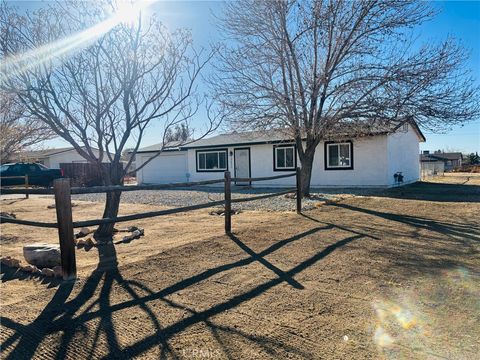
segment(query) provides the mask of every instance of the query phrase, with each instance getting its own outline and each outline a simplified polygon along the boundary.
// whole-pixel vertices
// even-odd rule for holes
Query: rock
[[[60,249],[59,245],[37,243],[35,244],[27,245],[23,247],[23,252],[25,259],[28,263],[36,266],[42,268],[51,268],[61,264],[61,260]]]
[[[55,272],[52,269],[48,268],[43,268],[41,271],[42,275],[46,276],[47,277],[53,277],[55,276]]]
[[[6,259],[2,259],[2,263],[7,266],[10,267],[16,268],[20,267],[20,260],[8,257]]]
[[[76,234],[75,235],[76,238],[84,237],[92,232],[93,231],[88,228],[89,227],[84,227],[82,228],[81,228],[79,232]]]
[[[1,259],[1,263],[6,266],[11,267],[18,268],[20,265],[20,260],[12,258],[13,257],[8,256],[6,257],[2,257]]]
[[[63,272],[61,266],[56,266],[52,269],[54,273],[55,278],[56,277],[61,277],[59,278],[63,277]]]
[[[144,235],[144,229],[135,227],[136,226],[133,226],[128,229],[133,229],[134,227],[135,231],[134,229],[131,234],[123,237],[121,241],[124,242],[129,242],[134,239],[138,238]]]
[[[21,269],[22,271],[31,273],[36,267],[32,265],[24,265],[26,266],[22,266]]]
[[[8,218],[16,219],[16,215],[13,213],[4,212],[0,212],[0,216]]]
[[[91,247],[95,246],[95,242],[90,238],[88,238],[84,241],[85,245],[86,246]]]
[[[80,229],[80,233],[86,235],[90,233],[91,231],[88,227],[84,227]]]

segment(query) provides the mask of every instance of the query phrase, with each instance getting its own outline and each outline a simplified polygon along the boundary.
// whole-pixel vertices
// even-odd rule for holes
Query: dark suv
[[[41,164],[35,163],[11,163],[7,164],[0,165],[0,170],[1,186],[8,186],[21,185],[25,184],[25,178],[8,178],[11,177],[18,177],[28,175],[28,185],[44,186],[47,187],[52,185],[54,180],[63,177],[63,171],[60,169],[50,169]]]

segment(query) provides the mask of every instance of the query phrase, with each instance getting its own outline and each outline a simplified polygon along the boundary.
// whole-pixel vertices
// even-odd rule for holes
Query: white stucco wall
[[[420,165],[419,156],[420,152],[419,147],[419,140],[416,133],[410,125],[408,125],[408,130],[399,130],[395,133],[388,136],[387,146],[388,158],[388,167],[387,182],[388,186],[394,186],[395,184],[394,174],[401,171],[404,178],[404,184],[411,183],[420,180]]]
[[[380,187],[387,186],[387,136],[378,136],[353,140],[353,170],[325,170],[324,161],[324,142],[318,145],[314,160],[311,185],[315,187]],[[286,174],[292,171],[274,171],[273,162],[273,144],[263,144],[250,146],[251,164],[251,177],[266,177]],[[188,166],[192,181],[216,179],[223,176],[223,172],[196,172],[195,149],[188,149]],[[295,184],[295,177],[258,182],[254,183],[255,187],[268,186],[290,186]],[[229,169],[234,177],[234,156],[229,156]],[[232,152],[236,147],[228,147],[228,153]],[[297,158],[298,167],[301,163]],[[248,146],[240,146],[244,148]]]
[[[320,143],[317,148],[314,160],[311,183],[311,187],[386,187],[395,185],[393,174],[401,170],[404,176],[404,184],[419,180],[419,141],[415,132],[409,126],[409,131],[391,135],[376,136],[353,139],[353,169],[339,170],[326,170],[324,163],[324,142]],[[228,151],[228,169],[234,178],[234,148],[250,148],[251,168],[251,177],[266,177],[284,174],[292,171],[274,171],[273,144],[262,144],[260,145],[222,147]],[[196,172],[196,149],[189,149],[186,153],[186,166],[190,181],[197,181],[218,179],[224,176],[223,171],[217,172]],[[295,177],[292,177],[253,183],[255,187],[295,186]],[[159,177],[154,181],[158,183],[171,182],[170,176],[161,177],[159,172]],[[136,157],[142,162],[151,155],[144,154]],[[143,182],[142,170],[136,175],[139,183]],[[206,148],[201,150],[217,150],[221,148]],[[161,162],[163,157],[169,155],[160,155],[158,161]],[[157,168],[165,168],[157,164]],[[301,163],[297,158],[298,167]]]
[[[45,165],[50,168],[60,168],[60,163],[70,163],[74,162],[85,163],[88,161],[77,153],[75,149],[70,150],[48,156],[44,161]],[[98,155],[98,150],[93,150],[97,157]],[[102,162],[109,162],[107,158]]]

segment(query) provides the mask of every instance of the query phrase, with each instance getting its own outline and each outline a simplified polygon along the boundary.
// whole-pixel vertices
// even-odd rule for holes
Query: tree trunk
[[[121,192],[119,191],[112,192],[106,193],[106,201],[104,211],[102,218],[113,218],[117,217],[120,203]],[[99,226],[95,233],[95,238],[99,241],[107,241],[111,239],[113,235],[114,223],[110,223],[106,224],[103,224]]]
[[[106,192],[106,201],[104,211],[102,218],[113,218],[117,217],[121,198],[121,191]],[[102,171],[104,174],[104,186],[113,185],[122,185],[123,175],[119,170],[119,165],[113,162],[110,166],[98,165],[102,167]],[[97,241],[106,241],[111,240],[115,223],[101,224],[96,231],[94,236]]]
[[[301,170],[300,172],[301,178],[302,196],[310,196],[310,187],[312,170],[315,151],[314,147],[313,151],[307,148],[304,155],[301,159]]]

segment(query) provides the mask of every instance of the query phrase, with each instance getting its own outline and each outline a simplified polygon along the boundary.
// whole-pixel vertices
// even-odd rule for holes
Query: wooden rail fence
[[[25,198],[28,199],[29,199],[29,193],[31,192],[28,192],[29,184],[29,180],[28,173],[27,175],[21,176],[8,176],[0,177],[0,182],[2,178],[3,179],[24,179],[24,186],[26,191],[25,194]],[[4,193],[3,190],[2,188],[2,193]]]
[[[63,277],[67,280],[76,278],[76,268],[74,234],[74,228],[93,226],[108,223],[116,223],[172,214],[224,205],[225,209],[225,234],[231,234],[232,224],[232,203],[245,202],[269,198],[296,192],[296,212],[301,213],[302,202],[300,169],[298,167],[295,172],[287,174],[269,177],[247,178],[231,178],[230,172],[225,172],[223,179],[193,182],[152,185],[126,186],[98,186],[87,188],[70,188],[70,178],[55,179],[53,189],[2,189],[2,194],[54,194],[55,200],[57,222],[41,222],[17,219],[0,216],[0,223],[10,223],[22,225],[58,229]],[[164,189],[216,184],[224,183],[224,199],[206,203],[157,211],[153,211],[115,217],[80,221],[73,221],[71,202],[71,194],[99,193],[117,191],[159,190]],[[231,182],[254,182],[285,178],[296,176],[296,186],[293,188],[269,194],[232,199]]]

